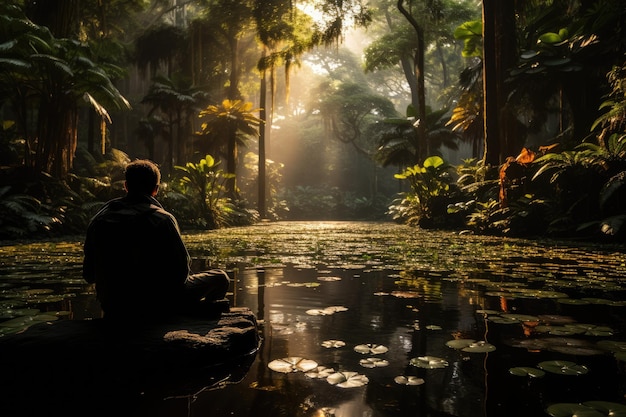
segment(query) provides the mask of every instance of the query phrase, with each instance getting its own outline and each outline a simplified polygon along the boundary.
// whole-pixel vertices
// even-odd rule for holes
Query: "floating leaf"
[[[385,367],[389,365],[388,361],[383,359],[377,358],[372,357],[372,358],[361,359],[359,362],[362,367],[368,368]]]
[[[332,282],[333,281],[339,281],[343,278],[336,276],[320,276],[316,278],[320,281]]]
[[[534,331],[540,333],[546,333],[557,336],[570,336],[584,333],[585,331],[584,329],[573,327],[557,326],[553,326],[539,325],[534,328]]]
[[[579,365],[573,362],[560,360],[556,360],[552,361],[547,361],[541,362],[537,365],[541,369],[555,374],[566,375],[582,375],[588,373],[588,368],[583,365]]]
[[[428,369],[433,369],[444,368],[448,366],[448,362],[442,358],[431,356],[421,356],[423,357],[412,358],[409,363],[414,366],[421,368]]]
[[[493,345],[484,341],[480,341],[473,343],[466,347],[462,349],[462,351],[470,353],[486,353],[491,352],[496,350],[496,347]]]
[[[321,343],[321,347],[322,346],[326,348],[338,348],[343,347],[347,344],[343,341],[339,340],[326,340]]]
[[[604,415],[614,417],[626,417],[626,405],[619,403],[603,401],[589,401],[581,403],[585,406],[590,407],[603,413]]]
[[[335,373],[335,369],[322,366],[319,366],[310,371],[305,373],[306,376],[310,378],[325,379],[329,376]]]
[[[571,355],[582,356],[586,356],[599,355],[603,353],[601,350],[588,347],[572,346],[561,346],[555,345],[557,346],[551,346],[550,350],[557,352]]]
[[[304,283],[293,283],[287,284],[287,286],[294,287],[303,287],[312,288],[319,287],[320,285],[320,283],[316,282],[306,282]]]
[[[614,333],[612,328],[604,326],[598,326],[585,332],[585,335],[589,336],[604,337],[608,337],[613,336]]]
[[[506,324],[504,325],[511,324],[517,324],[521,323],[517,320],[498,316],[491,316],[487,318],[490,322],[498,324]]]
[[[354,347],[354,351],[355,351],[362,354],[381,354],[385,353],[389,350],[386,346],[374,344],[362,344]]]
[[[302,357],[288,357],[286,358],[278,359],[271,361],[268,365],[269,368],[277,372],[285,373],[298,372],[298,371],[307,372],[317,367],[318,365],[315,361],[301,358]]]
[[[412,291],[393,291],[392,290],[391,295],[396,297],[399,298],[419,298],[419,293]]]
[[[448,347],[455,349],[461,349],[471,345],[471,344],[475,342],[475,340],[473,339],[453,339],[455,340],[450,340],[445,343]]]
[[[421,385],[425,383],[425,380],[416,376],[405,376],[401,375],[394,378],[394,380],[397,384],[404,385],[415,385],[413,386]]]
[[[575,322],[575,319],[569,316],[557,315],[539,315],[538,318],[543,322],[553,324],[561,324],[561,325]]]
[[[605,417],[606,415],[598,411],[591,407],[586,406],[581,404],[571,403],[558,403],[550,406],[545,410],[550,416],[555,417]]]
[[[539,369],[531,367],[514,367],[509,369],[509,371],[512,375],[521,376],[528,376],[534,378],[540,378],[544,376],[545,372]]]
[[[24,328],[33,324],[34,324],[34,316],[21,316],[0,323],[0,326],[3,327],[20,328]]]
[[[624,341],[620,341],[604,340],[598,342],[597,345],[603,349],[607,350],[611,352],[626,352],[626,342]]]
[[[323,309],[310,309],[306,311],[306,314],[311,315],[331,315],[337,312],[347,311],[348,310],[346,307],[340,306],[330,306],[332,307],[327,307]]]
[[[51,313],[43,314],[39,314],[32,317],[33,321],[40,322],[44,322],[55,321],[59,319],[58,315],[57,317],[52,311]]]
[[[329,384],[337,386],[343,388],[348,388],[359,387],[367,384],[369,380],[366,376],[359,374],[356,372],[347,371],[345,372],[337,372],[328,376],[326,379]]]
[[[509,319],[516,320],[522,322],[536,322],[540,321],[539,317],[530,315],[505,313],[506,314],[501,314],[501,317]]]

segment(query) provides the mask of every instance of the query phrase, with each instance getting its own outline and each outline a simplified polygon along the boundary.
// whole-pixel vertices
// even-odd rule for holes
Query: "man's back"
[[[175,219],[159,205],[155,199],[142,195],[128,195],[127,197],[111,201],[94,217],[87,232],[85,247],[84,277],[90,282],[95,282],[98,296],[106,317],[121,316],[130,319],[134,317],[155,317],[166,315],[178,307],[174,301],[182,291],[189,272],[189,260],[187,251],[181,239]]]

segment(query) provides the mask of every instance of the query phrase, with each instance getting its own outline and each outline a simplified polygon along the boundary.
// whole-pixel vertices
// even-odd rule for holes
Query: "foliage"
[[[100,116],[103,124],[111,121],[109,110],[129,108],[129,103],[113,84],[113,75],[122,72],[118,67],[97,62],[95,55],[87,43],[68,38],[55,38],[48,28],[36,25],[21,14],[17,8],[5,4],[0,12],[3,23],[1,33],[4,40],[0,48],[0,86],[2,105],[6,105],[15,116],[18,135],[25,140],[25,165],[37,171],[41,170],[63,179],[72,168],[77,138],[79,114],[78,109],[86,104]]]
[[[593,124],[591,128],[593,131],[597,127],[602,127],[602,131],[600,135],[601,140],[612,133],[617,133],[626,131],[626,61],[620,66],[614,66],[612,70],[608,73],[607,77],[612,89],[606,100],[600,104],[600,110],[606,110]]]
[[[253,114],[259,110],[253,108],[253,103],[240,100],[230,100],[226,99],[219,105],[209,105],[199,113],[199,117],[203,120],[199,134],[202,140],[209,145],[209,149],[222,154],[227,160],[227,172],[232,175],[227,183],[227,191],[230,197],[234,199],[237,191],[235,179],[237,170],[238,146],[246,146],[249,139],[259,135],[258,129],[262,121]]]
[[[41,201],[29,195],[20,193],[11,193],[12,186],[2,186],[0,189],[0,239],[11,239],[29,237],[50,231],[52,227],[60,222],[60,219],[49,212]]]
[[[317,220],[370,220],[382,218],[389,202],[386,198],[381,196],[371,199],[352,192],[343,192],[337,187],[325,185],[321,186],[296,186],[279,193],[278,197],[286,202],[289,211],[285,214],[287,220],[300,220],[304,219]]]
[[[386,118],[380,124],[378,135],[378,142],[379,146],[374,157],[383,167],[393,164],[402,168],[419,162],[418,153],[418,138],[416,125],[420,123],[416,118],[416,113],[413,105],[408,105],[405,118]],[[426,130],[427,148],[434,151],[442,147],[457,151],[459,135],[451,129],[445,126],[448,115],[448,108],[435,111],[428,110],[426,116]]]
[[[188,156],[185,151],[188,146],[188,140],[192,134],[192,117],[196,116],[207,99],[207,93],[201,88],[192,85],[191,80],[180,73],[176,73],[170,77],[162,76],[155,76],[147,93],[140,103],[149,105],[150,109],[147,116],[148,121],[140,125],[143,129],[144,138],[149,144],[159,135],[168,145],[166,168],[171,172],[171,165],[173,160],[187,160]],[[153,153],[153,143],[150,149]]]
[[[0,238],[6,239],[25,238],[39,238],[73,234],[83,234],[92,216],[109,199],[124,195],[123,182],[123,168],[129,160],[125,153],[115,150],[109,151],[99,163],[83,148],[78,148],[75,169],[63,180],[42,172],[37,175],[25,171],[23,167],[2,170],[3,185],[0,195]]]
[[[269,197],[267,212],[267,217],[272,220],[279,220],[285,218],[289,210],[286,200],[279,199],[278,194],[282,184],[282,171],[285,165],[269,159],[266,159],[265,163],[266,167],[266,185]],[[254,201],[258,200],[259,182],[259,177],[258,173],[259,167],[259,160],[258,155],[253,152],[249,152],[245,154],[244,163],[244,170],[242,170],[239,183],[242,200]]]
[[[454,171],[454,167],[448,164],[440,156],[431,156],[424,161],[423,165],[417,164],[411,167],[406,168],[403,173],[395,174],[395,178],[408,181],[411,188],[412,196],[403,200],[409,203],[413,208],[412,212],[416,213],[419,224],[423,227],[431,227],[436,224],[445,224],[444,219],[447,213],[447,205],[451,202],[454,195],[458,192],[453,175]]]
[[[169,195],[169,200],[178,199],[185,200],[189,203],[188,212],[185,216],[177,216],[186,219],[195,219],[197,227],[213,229],[226,226],[249,224],[253,219],[253,213],[244,210],[225,196],[226,192],[225,183],[227,179],[232,178],[232,174],[229,174],[218,168],[219,163],[211,155],[207,155],[197,163],[188,162],[185,166],[174,166],[182,174],[177,183],[181,195],[186,198],[182,199],[179,195],[174,196]],[[177,210],[172,208],[173,213]]]
[[[386,117],[390,117],[398,115],[392,102],[373,91],[368,86],[350,81],[335,81],[329,80],[321,83],[318,87],[317,101],[310,110],[314,113],[319,112],[323,119],[326,133],[333,138],[343,143],[350,144],[359,152],[365,155],[371,154],[371,146],[363,133],[372,124]]]

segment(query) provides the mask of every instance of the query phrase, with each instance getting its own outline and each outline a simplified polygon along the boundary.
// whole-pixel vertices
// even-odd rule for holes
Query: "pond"
[[[417,229],[392,223],[364,222],[278,222],[185,235],[196,271],[208,267],[226,268],[233,281],[229,296],[232,306],[247,306],[257,315],[263,342],[246,374],[216,383],[207,376],[207,386],[190,395],[151,399],[147,394],[132,416],[309,416],[324,417],[434,416],[493,417],[626,415],[626,316],[626,248],[549,241],[502,238]],[[91,287],[81,281],[81,237],[60,241],[0,246],[0,334],[8,334],[38,321],[96,318],[100,312]],[[54,383],[54,376],[38,375],[37,380],[44,385]]]

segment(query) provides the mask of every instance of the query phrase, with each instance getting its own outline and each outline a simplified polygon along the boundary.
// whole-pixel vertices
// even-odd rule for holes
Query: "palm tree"
[[[14,7],[0,13],[6,21],[0,28],[1,39],[8,39],[0,45],[0,92],[16,116],[16,123],[20,135],[25,138],[25,165],[37,171],[42,171],[64,179],[72,167],[78,136],[79,106],[84,103],[94,108],[100,115],[103,123],[111,121],[107,109],[129,109],[129,103],[115,87],[110,77],[109,67],[97,64],[92,60],[93,54],[87,45],[76,40],[55,38],[47,28],[36,25],[28,20]]]
[[[168,144],[168,152],[166,164],[167,169],[171,172],[176,161],[184,159],[186,140],[191,133],[191,116],[197,114],[208,95],[200,88],[189,84],[190,80],[178,74],[171,77],[159,76],[155,77],[147,95],[143,98],[142,103],[153,105],[147,117],[150,118],[158,109],[168,121],[168,130],[166,139]],[[178,149],[178,154],[174,156],[174,149]],[[176,141],[178,146],[174,145]]]
[[[227,192],[231,198],[235,198],[237,193],[236,182],[236,173],[239,145],[246,146],[249,137],[258,137],[258,129],[262,124],[262,120],[254,115],[259,109],[253,109],[253,103],[240,100],[230,100],[226,99],[219,105],[210,105],[200,112],[199,117],[204,119],[199,134],[218,149],[226,148],[227,173],[232,175],[227,184]]]

